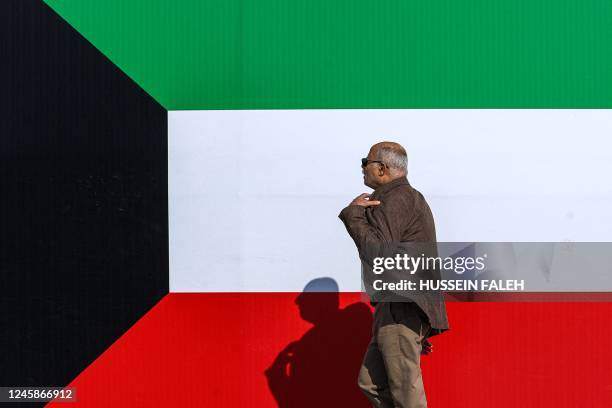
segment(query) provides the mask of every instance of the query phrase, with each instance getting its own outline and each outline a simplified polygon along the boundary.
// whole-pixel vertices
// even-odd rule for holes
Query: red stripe
[[[218,407],[275,407],[264,371],[289,342],[297,340],[312,326],[301,319],[294,301],[296,293],[202,293],[198,294],[170,294],[73,381],[81,406],[104,407]],[[612,378],[609,374],[612,350],[609,346],[612,329],[612,303],[505,303],[474,303],[448,302],[448,310],[451,330],[432,339],[435,352],[423,359],[423,375],[431,407],[557,407],[609,407],[612,402]],[[353,313],[349,320],[335,326],[331,335],[346,345],[340,353],[333,342],[302,347],[311,362],[300,382],[302,407],[322,393],[328,393],[329,406],[340,398],[357,398],[345,406],[367,406],[355,386],[354,370],[360,363],[364,333],[366,340],[370,329],[360,313]],[[358,301],[359,293],[342,293],[341,308]]]

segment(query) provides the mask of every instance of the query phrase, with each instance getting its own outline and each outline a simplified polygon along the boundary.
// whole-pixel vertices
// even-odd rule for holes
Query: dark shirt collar
[[[410,185],[408,181],[406,176],[404,176],[393,180],[390,182],[382,185],[378,187],[373,191],[372,195],[375,196],[379,196],[387,192],[400,185]]]

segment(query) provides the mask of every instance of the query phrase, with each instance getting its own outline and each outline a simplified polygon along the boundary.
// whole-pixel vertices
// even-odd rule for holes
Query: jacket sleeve
[[[408,208],[400,196],[396,195],[394,196],[390,195],[381,199],[381,204],[368,210],[364,207],[356,205],[349,205],[340,212],[339,217],[344,224],[349,234],[355,243],[362,259],[366,261],[375,256],[382,256],[383,248],[386,244],[400,241],[405,225]],[[366,211],[371,211],[370,218],[371,222],[366,215]]]

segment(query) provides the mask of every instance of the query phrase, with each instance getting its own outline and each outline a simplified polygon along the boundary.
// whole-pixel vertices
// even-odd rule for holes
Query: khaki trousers
[[[420,361],[422,342],[427,336],[431,328],[426,317],[419,307],[412,303],[384,302],[377,304],[374,314],[373,335],[368,347],[359,373],[358,384],[373,405],[378,408],[422,408],[427,407],[427,403],[421,374]]]

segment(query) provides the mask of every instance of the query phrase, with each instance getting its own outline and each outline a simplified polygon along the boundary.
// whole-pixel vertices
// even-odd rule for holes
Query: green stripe
[[[608,0],[367,0],[156,0],[100,0],[96,2],[77,0],[46,0],[50,5],[125,72],[168,109],[401,108],[520,108],[612,108],[612,2]]]

